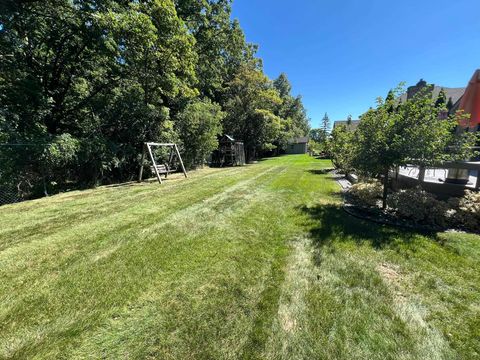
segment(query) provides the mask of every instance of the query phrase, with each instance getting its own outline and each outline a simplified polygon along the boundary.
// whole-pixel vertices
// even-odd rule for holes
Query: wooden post
[[[140,166],[140,168],[138,182],[141,183],[142,181],[143,176],[143,172],[145,156],[145,143],[142,147],[141,168]]]
[[[162,183],[161,177],[158,171],[156,163],[149,143],[147,143],[147,146],[150,157],[156,174],[158,180],[161,185]]]
[[[180,155],[178,148],[176,144],[174,144],[174,147],[179,161],[183,172],[185,176],[185,178],[188,178],[187,173],[184,166],[183,161]]]
[[[170,152],[168,160],[167,168],[167,172],[165,174],[165,178],[167,178],[170,170],[173,158],[173,152],[174,150],[172,145],[170,148]]]

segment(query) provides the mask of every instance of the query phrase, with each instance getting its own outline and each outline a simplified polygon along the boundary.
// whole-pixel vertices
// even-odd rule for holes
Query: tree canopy
[[[448,116],[445,102],[434,99],[428,90],[420,91],[413,97],[400,104],[398,100],[403,90],[400,85],[397,89],[390,91],[386,99],[378,98],[376,108],[369,110],[361,116],[360,124],[354,133],[349,133],[344,129],[335,130],[333,136],[334,160],[336,166],[348,171],[354,169],[361,175],[383,178],[384,186],[383,206],[386,207],[387,188],[389,171],[400,166],[405,166],[412,163],[423,167],[431,165],[443,160],[463,160],[467,158],[475,141],[474,133],[456,132],[457,125],[466,115],[461,112]]]
[[[53,191],[65,184],[92,185],[133,179],[138,166],[142,144],[146,141],[178,141],[189,165],[194,166],[204,162],[215,143],[215,137],[222,131],[244,141],[250,159],[266,151],[285,149],[288,138],[306,135],[309,130],[309,123],[301,98],[291,94],[291,86],[285,73],[273,82],[264,74],[261,59],[256,57],[257,46],[247,42],[238,20],[231,20],[231,0],[65,0],[25,1],[5,0],[0,3],[0,143],[29,144],[29,147],[0,148],[0,157],[8,160],[8,165],[0,170],[0,181],[10,181],[14,174],[23,174],[30,179],[32,193],[40,191],[34,188],[48,167],[47,186]]]

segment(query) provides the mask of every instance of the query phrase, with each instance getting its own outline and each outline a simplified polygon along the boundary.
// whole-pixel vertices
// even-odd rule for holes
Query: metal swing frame
[[[176,144],[174,143],[158,143],[148,142],[144,144],[142,153],[141,164],[138,181],[141,182],[142,181],[145,158],[147,151],[153,166],[152,168],[156,175],[158,182],[162,185],[162,180],[161,175],[165,175],[165,180],[169,174],[177,171],[177,169],[169,168],[175,156],[177,157],[179,163],[185,177],[188,178],[188,176],[181,157],[180,153]],[[152,149],[155,147],[165,147],[170,148],[169,160],[167,164],[158,165],[155,160]]]

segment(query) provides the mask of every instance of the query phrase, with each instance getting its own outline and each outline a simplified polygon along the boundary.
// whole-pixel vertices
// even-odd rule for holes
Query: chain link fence
[[[0,205],[15,203],[34,198],[38,198],[43,196],[48,195],[46,185],[46,177],[48,170],[44,164],[41,155],[46,145],[42,144],[0,144]]]

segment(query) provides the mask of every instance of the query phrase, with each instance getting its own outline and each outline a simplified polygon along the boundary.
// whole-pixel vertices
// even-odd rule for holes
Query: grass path
[[[0,208],[0,358],[31,359],[71,358],[202,359],[480,359],[480,236],[450,233],[423,235],[379,226],[348,217],[340,210],[337,184],[323,171],[329,163],[304,156],[284,156],[241,168],[199,170],[186,181],[178,175],[161,186],[154,184],[137,184],[70,193]]]

